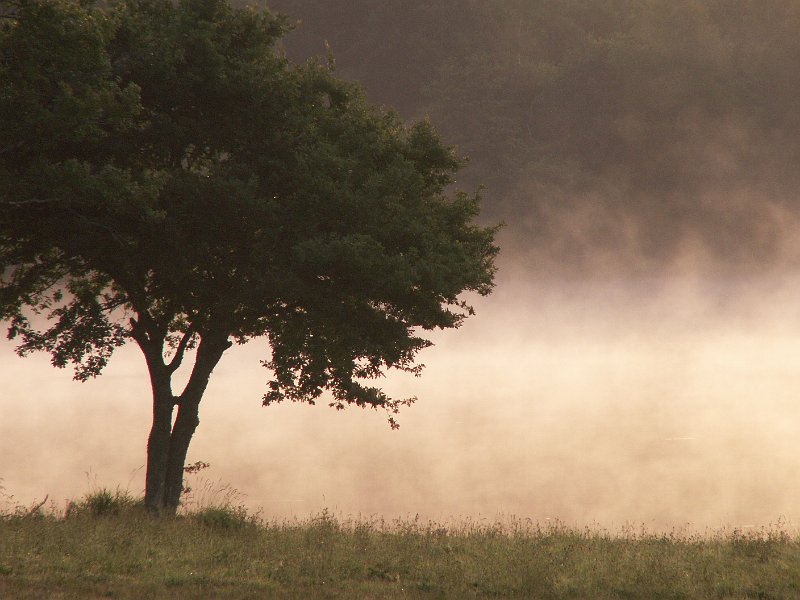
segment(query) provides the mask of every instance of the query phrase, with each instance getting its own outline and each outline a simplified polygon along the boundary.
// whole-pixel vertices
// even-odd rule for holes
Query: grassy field
[[[698,536],[578,531],[557,525],[544,528],[523,521],[494,525],[471,523],[445,527],[413,521],[388,523],[338,520],[326,512],[302,522],[266,522],[231,506],[206,507],[173,519],[154,520],[145,514],[140,503],[126,494],[99,489],[60,512],[42,507],[7,509],[0,519],[0,595],[1,599],[106,598],[269,598],[319,599],[324,598],[588,598],[760,598],[800,598],[800,539],[775,528],[745,534],[735,531]]]

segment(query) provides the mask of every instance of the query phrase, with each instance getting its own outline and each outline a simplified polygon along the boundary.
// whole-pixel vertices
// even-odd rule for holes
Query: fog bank
[[[341,515],[419,516],[440,520],[507,516],[618,528],[629,522],[657,529],[763,525],[778,520],[799,523],[800,419],[800,311],[796,307],[800,278],[778,277],[744,283],[685,276],[672,279],[520,283],[513,266],[504,272],[496,294],[477,303],[478,314],[459,331],[433,335],[437,345],[420,357],[427,366],[422,377],[389,376],[384,387],[398,397],[419,396],[418,404],[400,413],[401,430],[391,432],[381,412],[299,405],[259,406],[267,374],[258,364],[264,353],[257,343],[232,349],[216,370],[201,409],[201,421],[188,461],[204,460],[213,466],[202,477],[236,486],[246,504],[274,517],[306,516],[326,507]],[[25,504],[49,494],[57,505],[90,489],[85,473],[98,485],[127,487],[136,494],[143,488],[144,451],[149,423],[148,385],[144,365],[135,347],[123,349],[100,379],[86,384],[70,382],[70,373],[52,369],[43,355],[19,360],[4,341],[0,361],[4,392],[0,401],[0,477],[6,492]]]

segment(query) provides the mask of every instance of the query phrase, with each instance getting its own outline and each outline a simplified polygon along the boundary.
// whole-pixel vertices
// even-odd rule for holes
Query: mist
[[[188,460],[210,462],[204,483],[234,485],[246,505],[274,518],[304,517],[326,508],[344,516],[414,517],[438,520],[517,518],[616,528],[644,524],[648,529],[741,527],[798,522],[800,408],[795,393],[800,385],[800,313],[793,302],[800,287],[800,278],[770,279],[748,287],[711,289],[706,280],[676,276],[671,282],[565,282],[540,286],[516,283],[512,266],[501,279],[496,294],[477,303],[478,315],[460,330],[433,336],[437,346],[425,352],[423,377],[389,376],[384,388],[397,397],[418,396],[418,403],[400,414],[401,429],[391,432],[381,412],[290,404],[263,408],[260,403],[267,375],[258,363],[267,350],[255,342],[229,351],[212,377]],[[49,495],[58,505],[99,485],[124,487],[137,494],[143,487],[143,460],[149,421],[149,391],[142,359],[133,347],[122,350],[102,377],[85,385],[69,381],[69,372],[52,370],[44,356],[17,359],[6,342],[2,349],[3,413],[14,416],[0,424],[3,487],[23,504]]]

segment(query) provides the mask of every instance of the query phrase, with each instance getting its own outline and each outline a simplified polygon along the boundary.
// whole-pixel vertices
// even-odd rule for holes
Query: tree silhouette
[[[358,87],[336,79],[331,66],[313,62],[293,67],[275,48],[286,29],[285,21],[264,11],[232,8],[223,0],[130,0],[105,8],[63,0],[33,0],[19,3],[12,19],[0,20],[0,317],[9,322],[9,337],[19,339],[18,354],[47,351],[56,367],[74,366],[76,380],[98,376],[117,347],[134,340],[144,354],[152,387],[153,422],[148,441],[145,501],[150,511],[174,513],[179,503],[186,452],[199,420],[199,405],[213,369],[230,345],[265,336],[272,354],[264,360],[272,375],[263,404],[288,400],[312,403],[326,393],[332,407],[354,405],[386,409],[392,427],[397,409],[412,400],[394,400],[368,382],[393,368],[417,373],[416,353],[430,344],[419,330],[457,327],[473,310],[460,296],[466,291],[489,294],[494,276],[494,229],[474,225],[479,197],[461,192],[446,193],[461,162],[426,121],[407,126],[393,113],[370,108]],[[173,392],[171,379],[193,347],[195,360],[185,389]]]

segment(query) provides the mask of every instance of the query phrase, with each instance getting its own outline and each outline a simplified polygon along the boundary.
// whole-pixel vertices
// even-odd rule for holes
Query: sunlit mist
[[[344,515],[419,516],[434,519],[517,517],[613,527],[640,523],[650,528],[746,526],[798,521],[800,410],[800,312],[792,302],[800,288],[798,279],[751,281],[746,285],[675,277],[670,282],[623,281],[517,284],[511,267],[493,296],[478,303],[478,316],[458,331],[433,335],[437,345],[422,355],[426,368],[422,377],[390,376],[383,384],[395,397],[419,396],[419,403],[400,414],[401,430],[392,432],[381,412],[288,404],[263,409],[260,400],[267,374],[258,362],[267,351],[257,342],[231,350],[217,369],[202,407],[201,424],[188,458],[213,465],[201,475],[213,485],[229,484],[241,491],[241,501],[274,517],[305,516],[326,507]],[[58,504],[97,485],[141,491],[150,393],[142,360],[133,346],[122,351],[102,377],[88,384],[71,383],[69,372],[52,370],[45,356],[18,359],[7,341],[2,347],[3,413],[10,416],[0,424],[1,485],[21,503],[49,496]]]

